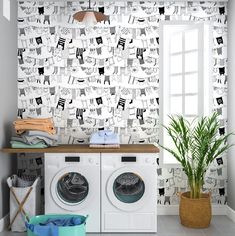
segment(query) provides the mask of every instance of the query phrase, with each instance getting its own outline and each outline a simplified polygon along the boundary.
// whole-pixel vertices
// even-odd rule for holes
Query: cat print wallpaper
[[[213,94],[212,101],[214,110],[220,114],[220,135],[224,135],[226,129],[227,113],[226,109],[227,89],[227,7],[225,2],[201,2],[107,1],[93,2],[92,7],[96,10],[104,13],[108,16],[107,20],[92,27],[88,27],[74,20],[72,16],[77,11],[88,7],[88,1],[63,1],[59,2],[45,1],[18,1],[18,117],[53,117],[59,138],[59,144],[73,144],[88,143],[90,135],[99,129],[108,128],[119,133],[121,143],[137,144],[142,143],[158,143],[159,121],[159,80],[159,49],[161,42],[159,38],[159,25],[161,21],[194,21],[198,22],[209,21],[213,24]],[[159,167],[156,171],[158,178],[158,204],[167,205],[178,204],[178,199],[176,193],[187,189],[187,180],[181,168],[163,168]],[[227,180],[226,165],[226,156],[220,156],[213,164],[208,172],[204,188],[212,190],[212,200],[214,204],[226,204],[227,198],[226,184]],[[23,165],[19,160],[19,172],[27,172],[33,175],[39,173],[37,160],[33,157],[28,159],[22,158]]]

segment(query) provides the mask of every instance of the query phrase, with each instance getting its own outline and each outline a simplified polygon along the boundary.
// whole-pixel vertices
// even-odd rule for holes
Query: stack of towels
[[[118,134],[115,133],[110,130],[102,130],[92,134],[92,135],[90,139],[90,147],[93,148],[120,148],[120,143]]]
[[[30,118],[26,119],[19,119],[14,122],[14,125],[15,131],[17,135],[11,138],[11,147],[14,148],[45,148],[49,146],[55,146],[58,140],[58,136],[56,134],[56,130],[54,126],[53,121],[51,118],[45,119],[37,119]]]

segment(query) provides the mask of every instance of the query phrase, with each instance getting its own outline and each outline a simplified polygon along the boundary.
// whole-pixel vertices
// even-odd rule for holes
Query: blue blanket
[[[50,219],[50,218],[46,221],[42,223],[35,225],[26,223],[26,227],[32,231],[35,235],[42,236],[59,236],[59,227],[63,227],[80,225],[83,223],[80,217],[72,217],[68,218],[62,218],[64,219],[57,218],[59,219],[54,218]]]
[[[71,218],[59,219],[51,219],[49,218],[46,222],[40,223],[40,225],[45,226],[45,225],[47,226],[51,225],[51,226],[55,225],[53,226],[73,226],[82,224],[81,219],[82,218],[72,217]]]

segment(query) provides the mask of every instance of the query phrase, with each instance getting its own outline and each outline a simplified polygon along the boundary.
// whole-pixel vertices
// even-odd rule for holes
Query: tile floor
[[[214,216],[212,220],[211,225],[209,228],[205,229],[190,229],[182,226],[179,222],[179,217],[177,216],[159,216],[158,219],[158,231],[157,236],[235,236],[235,223],[225,216]],[[2,232],[1,231],[0,236],[26,236],[26,233],[16,233],[6,232]],[[109,235],[118,236],[132,236],[137,234],[103,234],[105,236],[111,236]],[[139,234],[136,236],[153,236],[156,234]],[[101,236],[102,234],[89,234],[89,236]]]

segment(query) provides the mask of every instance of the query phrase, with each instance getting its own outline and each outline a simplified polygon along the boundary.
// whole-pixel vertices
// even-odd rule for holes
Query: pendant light
[[[73,18],[78,21],[81,22],[82,22],[88,26],[90,26],[94,25],[98,22],[99,22],[103,21],[107,19],[107,16],[102,13],[103,12],[94,11],[91,7],[91,0],[89,0],[89,5],[88,9],[81,11],[78,12],[73,15]]]

